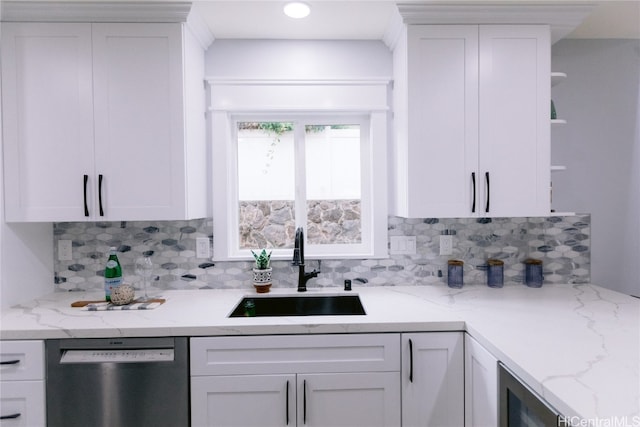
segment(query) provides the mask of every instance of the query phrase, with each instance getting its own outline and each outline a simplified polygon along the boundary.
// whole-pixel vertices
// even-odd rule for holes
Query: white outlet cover
[[[453,252],[453,236],[451,235],[441,235],[440,238],[440,255],[451,255]]]
[[[196,238],[196,257],[199,258],[209,258],[210,256],[210,243],[209,238],[205,237],[198,237],[200,238]]]
[[[390,236],[390,248],[389,253],[392,255],[409,255],[416,254],[416,236]]]

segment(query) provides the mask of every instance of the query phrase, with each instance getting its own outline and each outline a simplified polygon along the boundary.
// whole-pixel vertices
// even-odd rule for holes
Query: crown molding
[[[187,22],[192,2],[166,2],[162,1],[136,2],[102,2],[80,1],[5,1],[0,2],[2,21],[11,22],[119,22],[158,23],[183,23]]]
[[[401,24],[503,24],[548,24],[551,28],[551,38],[554,43],[566,36],[582,22],[593,10],[596,2],[527,2],[497,2],[489,3],[471,2],[397,3],[399,19],[393,19],[385,35],[384,41],[390,47],[395,44],[393,37],[399,33],[397,26]]]
[[[204,50],[207,50],[209,46],[213,43],[214,37],[211,31],[207,25],[204,19],[200,14],[196,13],[192,13],[188,16],[186,25]]]
[[[393,51],[401,37],[404,35],[405,25],[403,19],[399,12],[395,7],[393,15],[390,19],[384,34],[382,40],[389,49]]]

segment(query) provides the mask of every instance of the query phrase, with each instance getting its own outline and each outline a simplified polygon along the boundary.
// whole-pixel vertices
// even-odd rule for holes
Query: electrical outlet
[[[453,236],[451,235],[441,235],[440,238],[440,255],[451,255],[453,252],[453,239],[452,241]]]
[[[209,258],[210,256],[210,242],[208,237],[198,237],[200,238],[196,238],[196,257],[199,258]]]
[[[58,240],[58,261],[68,261],[72,260],[72,240]]]

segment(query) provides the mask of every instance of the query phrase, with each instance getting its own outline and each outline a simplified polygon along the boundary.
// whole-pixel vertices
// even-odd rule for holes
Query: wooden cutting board
[[[71,302],[71,307],[84,307],[88,305],[89,304],[95,304],[107,302],[104,300],[94,300],[92,301],[76,301],[72,303]],[[166,302],[166,299],[158,298],[154,299],[150,299],[147,301],[143,301],[146,303],[158,303],[162,304],[162,303]],[[139,302],[137,301],[133,301],[132,303]]]

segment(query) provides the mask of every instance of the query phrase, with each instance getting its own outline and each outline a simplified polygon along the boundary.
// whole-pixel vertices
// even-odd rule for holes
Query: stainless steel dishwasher
[[[125,427],[158,426],[177,427],[189,425],[189,359],[187,337],[170,338],[75,339],[46,340],[47,377],[46,382],[47,426],[81,427]]]

